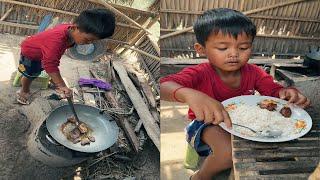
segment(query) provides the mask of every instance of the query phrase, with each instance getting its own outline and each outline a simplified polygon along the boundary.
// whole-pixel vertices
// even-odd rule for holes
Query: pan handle
[[[51,135],[48,134],[45,136],[48,141],[53,144],[56,145],[60,146],[61,144],[60,145],[57,141],[53,139]]]

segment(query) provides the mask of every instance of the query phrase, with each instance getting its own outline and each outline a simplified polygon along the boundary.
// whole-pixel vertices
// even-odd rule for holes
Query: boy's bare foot
[[[16,92],[17,98],[17,102],[23,105],[28,105],[30,104],[29,100],[30,96],[30,91],[29,93],[21,92],[20,90]]]

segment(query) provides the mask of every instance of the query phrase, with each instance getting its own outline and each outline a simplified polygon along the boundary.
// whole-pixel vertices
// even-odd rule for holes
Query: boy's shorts
[[[207,156],[212,153],[212,151],[210,147],[201,140],[201,136],[204,129],[209,126],[210,126],[214,124],[206,124],[202,121],[193,120],[191,123],[189,123],[185,129],[186,133],[186,139],[189,144],[193,147],[200,156]]]
[[[31,60],[26,57],[22,55],[21,56],[19,62],[18,71],[25,77],[32,80],[38,77],[43,69],[41,65],[41,61],[37,61]]]

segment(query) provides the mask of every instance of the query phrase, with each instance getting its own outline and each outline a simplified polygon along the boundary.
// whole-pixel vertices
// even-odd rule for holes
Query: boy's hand
[[[231,128],[231,121],[229,116],[227,112],[224,108],[222,104],[218,101],[199,91],[188,88],[184,88],[179,91],[184,94],[183,95],[185,101],[189,106],[195,114],[197,120],[204,120],[205,123],[211,123],[216,125],[220,123],[220,122],[224,122],[228,128]]]
[[[309,99],[298,91],[298,90],[291,88],[284,88],[279,91],[279,96],[281,99],[288,100],[289,103],[292,103],[301,107],[301,108],[305,108],[309,106],[311,102],[310,99]]]
[[[69,88],[65,86],[61,87],[58,87],[57,89],[58,93],[62,95],[61,99],[62,98],[72,97],[72,91],[73,93],[72,89]]]
[[[56,87],[56,91],[60,94],[61,98],[73,97],[72,96],[72,90],[67,87],[59,72],[56,72],[52,73],[48,73],[57,88]]]

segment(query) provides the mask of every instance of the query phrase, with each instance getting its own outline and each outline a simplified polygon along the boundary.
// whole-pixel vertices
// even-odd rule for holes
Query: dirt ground
[[[185,158],[187,145],[185,140],[185,136],[184,129],[187,124],[186,117],[188,106],[180,103],[169,102],[165,101],[161,101],[161,111],[160,115],[161,119],[161,152],[160,156],[161,172],[161,180],[166,180],[187,179],[195,172],[192,170],[184,168],[183,162]]]
[[[25,38],[23,37],[5,34],[0,34],[0,113],[0,179],[30,179],[34,180],[39,179],[60,179],[63,177],[67,177],[63,179],[73,179],[73,176],[66,176],[77,168],[77,166],[64,168],[57,168],[48,166],[34,159],[30,154],[27,149],[26,141],[28,136],[32,129],[32,124],[22,113],[23,106],[16,104],[15,93],[19,88],[12,86],[12,80],[14,76],[19,58],[20,49],[19,44]],[[135,161],[129,164],[135,163],[137,167],[131,171],[128,175],[127,179],[149,179],[159,179],[159,171],[160,167],[159,162],[159,153],[153,144],[147,141],[144,146],[144,150],[137,155],[131,154],[127,154]],[[83,67],[88,66],[90,62],[72,60],[64,55],[61,60],[60,68],[62,76],[70,81],[71,84],[77,81],[74,76],[72,68],[76,67]],[[48,90],[38,92],[34,95],[33,99],[46,97],[50,91]],[[117,161],[113,162],[119,166],[127,164],[129,162]],[[105,176],[104,179],[115,179],[115,177]],[[39,88],[32,88],[32,91],[37,91]],[[119,176],[119,179],[124,179],[123,177]],[[98,166],[95,168],[103,168]],[[126,175],[126,172],[121,173]],[[105,165],[103,162],[101,166]]]
[[[65,172],[71,169],[59,168],[52,168],[42,164],[43,163],[38,162],[32,158],[27,150],[26,143],[27,138],[30,131],[31,123],[19,112],[21,107],[20,105],[16,104],[15,97],[15,93],[19,88],[12,86],[12,82],[11,80],[15,73],[19,56],[19,44],[23,38],[18,36],[6,35],[1,34],[0,37],[1,41],[0,46],[0,130],[0,166],[1,178],[6,179],[19,179],[23,178],[30,179],[39,179],[42,177],[52,179],[57,179]]]

